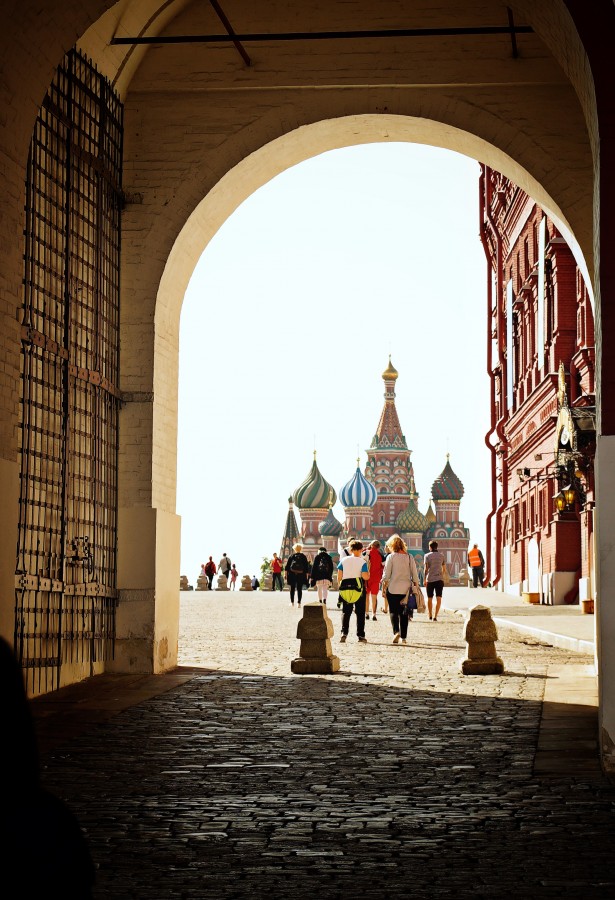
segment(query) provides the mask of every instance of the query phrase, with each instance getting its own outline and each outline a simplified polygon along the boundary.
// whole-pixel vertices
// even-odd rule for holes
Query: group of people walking
[[[407,643],[408,627],[415,609],[423,610],[425,606],[415,559],[400,536],[395,534],[385,544],[385,557],[380,550],[380,542],[374,540],[364,552],[362,542],[355,540],[350,542],[338,565],[340,598],[342,609],[341,643],[347,641],[352,613],[356,615],[356,629],[359,642],[366,643],[365,622],[369,617],[369,605],[372,610],[372,620],[376,620],[378,590],[382,590],[383,600],[391,622],[394,644]],[[438,549],[438,541],[432,540],[429,545],[430,549],[424,558],[424,577],[428,600],[427,607],[430,621],[436,621],[441,607],[446,569],[445,557]]]
[[[333,562],[326,548],[320,548],[312,565],[303,551],[301,544],[296,544],[293,549],[293,553],[289,557],[285,565],[286,580],[290,589],[290,602],[293,607],[296,599],[299,607],[301,606],[303,589],[311,586],[317,586],[319,602],[326,602],[329,588],[332,580],[333,568]]]
[[[235,590],[237,578],[239,573],[234,562],[232,563],[225,551],[217,567],[214,562],[212,556],[209,556],[208,562],[201,565],[201,576],[207,578],[208,590],[213,590],[213,579],[217,572],[226,577],[231,590]]]
[[[341,642],[347,641],[352,613],[356,616],[357,635],[359,642],[366,642],[365,621],[371,617],[376,622],[378,594],[381,590],[384,604],[383,610],[389,614],[393,631],[393,643],[407,643],[408,627],[415,609],[422,609],[425,605],[416,563],[400,535],[394,535],[386,542],[384,555],[379,540],[372,541],[366,549],[359,540],[350,540],[341,557],[338,566],[339,599],[338,604],[342,609]],[[333,561],[326,548],[321,546],[311,565],[300,544],[296,544],[284,568],[290,591],[290,604],[301,607],[303,590],[309,586],[316,587],[319,601],[326,605],[333,578]],[[429,620],[437,622],[441,605],[446,571],[445,557],[438,549],[438,542],[432,539],[429,552],[424,556],[424,577],[427,593]],[[275,553],[271,565],[274,577],[273,590],[278,586],[282,590],[282,561]]]
[[[415,609],[424,611],[425,605],[415,560],[400,535],[395,534],[385,543],[384,554],[379,540],[373,540],[366,549],[361,541],[350,539],[338,563],[339,605],[342,609],[341,642],[347,641],[353,611],[356,618],[356,634],[359,642],[366,643],[365,622],[371,618],[376,621],[378,594],[382,592],[383,612],[388,613],[393,631],[393,644],[407,644],[408,629]],[[282,575],[283,570],[290,590],[290,605],[301,607],[304,588],[316,587],[319,602],[326,604],[333,580],[333,560],[325,547],[320,548],[311,563],[298,542],[286,563],[274,552],[270,565],[272,573],[272,590],[284,590]],[[427,609],[430,621],[437,622],[441,606],[444,586],[447,577],[445,556],[438,549],[438,541],[432,540],[429,544],[429,551],[424,557],[424,582],[427,594]],[[235,589],[238,571],[225,552],[217,567],[211,555],[207,563],[201,565],[201,575],[207,577],[209,589],[213,588],[213,579],[217,571],[226,576],[231,589]],[[467,556],[472,571],[474,587],[484,586],[484,558],[476,543]],[[251,582],[254,590],[261,586],[254,576]]]

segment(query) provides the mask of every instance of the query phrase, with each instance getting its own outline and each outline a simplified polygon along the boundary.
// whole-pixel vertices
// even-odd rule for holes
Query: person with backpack
[[[365,630],[365,609],[366,583],[369,578],[368,565],[362,555],[363,545],[359,540],[354,540],[349,545],[350,555],[341,558],[338,565],[339,595],[342,601],[343,610],[342,615],[342,631],[340,642],[346,642],[348,636],[350,620],[353,611],[355,612],[357,623],[357,636],[359,642],[366,643]]]
[[[321,546],[313,562],[310,577],[310,584],[317,587],[319,603],[320,602],[326,605],[329,590],[332,583],[333,567],[333,561],[326,548]]]
[[[216,572],[216,566],[213,560],[211,555],[208,561],[205,565],[205,573],[207,577],[208,581],[208,589],[211,590],[213,589],[213,579]]]
[[[221,574],[225,575],[228,579],[230,573],[231,567],[231,562],[226,553],[224,553],[218,565],[218,568]]]
[[[303,587],[308,585],[308,575],[310,568],[307,558],[303,552],[301,543],[294,546],[294,552],[290,556],[286,565],[286,580],[290,587],[290,596],[291,606],[294,606],[295,594],[297,595],[298,605],[300,608],[302,600],[302,593]]]

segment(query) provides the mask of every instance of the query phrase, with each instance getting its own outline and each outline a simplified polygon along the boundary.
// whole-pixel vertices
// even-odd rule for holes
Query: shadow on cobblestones
[[[540,779],[531,774],[540,724],[543,674],[510,672],[505,682],[525,681],[525,698],[492,696],[476,687],[468,694],[449,692],[425,683],[417,690],[407,678],[396,684],[378,672],[349,677],[304,678],[205,670],[182,686],[132,707],[45,757],[46,785],[66,798],[84,826],[98,867],[96,899],[131,900],[266,897],[275,898],[425,897],[498,898],[605,898],[615,890],[612,844],[614,787],[602,777]]]

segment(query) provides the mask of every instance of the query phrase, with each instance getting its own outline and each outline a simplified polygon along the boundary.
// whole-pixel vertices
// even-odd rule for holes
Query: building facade
[[[377,538],[383,547],[392,534],[400,533],[414,557],[420,574],[423,570],[423,557],[430,539],[437,538],[441,552],[445,552],[452,583],[458,582],[460,571],[466,567],[469,532],[459,518],[459,507],[464,487],[451,468],[448,456],[445,468],[433,483],[432,491],[435,513],[430,503],[425,516],[420,512],[410,451],[401,427],[396,406],[395,386],[399,374],[390,362],[382,375],[385,387],[383,408],[375,434],[368,450],[365,471],[361,471],[359,458],[353,477],[340,489],[339,498],[345,512],[343,524],[336,519],[332,510],[337,498],[333,487],[324,479],[317,466],[315,452],[312,467],[306,479],[293,493],[292,500],[299,510],[302,522],[300,541],[308,557],[313,557],[319,546],[325,546],[335,560],[350,538],[360,539],[365,545]],[[287,541],[283,545],[281,555],[285,556]]]
[[[570,249],[556,227],[534,201],[508,179],[486,166],[480,167],[481,235],[491,276],[488,287],[490,338],[488,346],[493,418],[487,440],[492,450],[492,509],[487,521],[488,577],[503,591],[526,594],[529,601],[550,604],[576,603],[594,597],[594,459],[595,447],[594,318],[590,295]]]

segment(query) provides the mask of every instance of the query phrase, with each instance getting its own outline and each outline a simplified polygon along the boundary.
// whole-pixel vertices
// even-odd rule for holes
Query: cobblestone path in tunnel
[[[408,646],[393,646],[387,617],[367,623],[368,644],[358,644],[352,632],[347,644],[339,645],[339,613],[335,606],[328,611],[337,631],[333,642],[342,670],[333,676],[294,676],[289,661],[299,653],[295,626],[300,613],[288,606],[288,594],[182,594],[180,661],[183,666],[203,666],[187,683],[139,703],[44,754],[44,783],[67,800],[85,829],[97,867],[96,900],[170,900],[174,898],[427,898],[604,898],[615,894],[614,814],[615,786],[594,767],[538,776],[534,770],[546,682],[564,667],[587,671],[591,658],[526,640],[501,630],[497,649],[507,668],[504,676],[463,676],[458,668],[465,649],[461,620],[447,612],[438,624],[420,616],[411,624]]]

